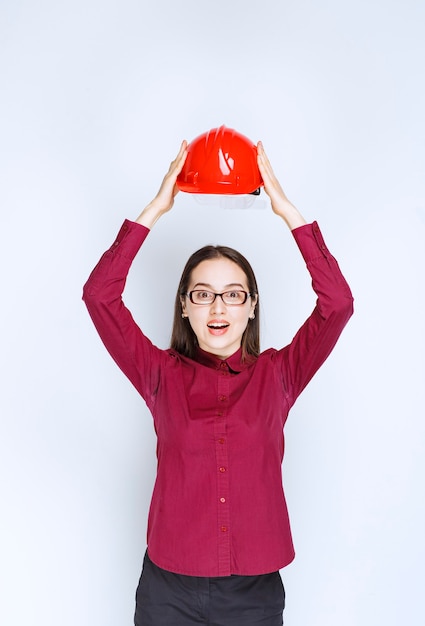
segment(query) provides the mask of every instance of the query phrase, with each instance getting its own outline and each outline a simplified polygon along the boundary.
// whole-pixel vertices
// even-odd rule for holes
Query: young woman
[[[156,221],[172,208],[177,189],[176,180],[187,156],[187,143],[183,142],[163,181],[157,196],[149,203],[135,222],[125,220],[112,247],[104,253],[84,287],[84,299],[94,323],[111,356],[143,397],[151,411],[158,440],[158,465],[148,524],[147,550],[136,596],[135,626],[188,626],[198,624],[217,626],[281,626],[285,595],[279,571],[294,559],[294,551],[280,473],[284,447],[283,428],[291,406],[331,351],[353,311],[351,291],[326,245],[316,222],[309,225],[289,201],[274,174],[260,141],[257,146],[258,165],[273,211],[287,223],[310,272],[317,300],[314,310],[287,347],[259,352],[259,297],[255,277],[247,260],[232,248],[208,246],[194,253],[186,264],[177,292],[171,347],[165,351],[153,345],[136,324],[121,298],[130,264]]]

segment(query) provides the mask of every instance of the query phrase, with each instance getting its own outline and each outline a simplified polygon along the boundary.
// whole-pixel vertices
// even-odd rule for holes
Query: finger
[[[261,154],[265,152],[263,144],[261,140],[260,139],[257,143],[257,153]]]
[[[258,161],[264,166],[268,164],[269,164],[269,162],[267,156],[265,152],[264,147],[261,141],[260,140],[257,144],[257,153]]]
[[[187,150],[187,141],[185,140],[183,140],[181,144],[177,155],[173,161],[173,163],[179,161]]]
[[[167,175],[177,176],[181,172],[187,156],[187,142],[188,141],[184,140],[181,145],[178,153],[174,160],[171,163]]]
[[[177,162],[182,160],[185,156],[187,152],[187,147],[188,145],[186,140],[183,140],[180,147],[179,151],[174,161]]]
[[[186,140],[183,140],[176,161],[177,175],[181,171],[185,162],[187,155],[187,147],[188,145]]]
[[[262,142],[260,142],[262,141],[258,142],[258,152],[259,162],[268,170],[270,174],[273,174],[273,170],[271,164],[265,151]]]
[[[273,171],[268,161],[262,154],[258,154],[258,166],[262,177],[265,184],[270,183],[274,176]]]

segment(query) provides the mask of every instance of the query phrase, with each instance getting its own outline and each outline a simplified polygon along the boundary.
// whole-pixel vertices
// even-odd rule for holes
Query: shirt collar
[[[213,369],[222,369],[226,367],[231,371],[238,374],[244,370],[256,360],[255,357],[249,356],[244,360],[242,360],[242,348],[239,348],[238,351],[233,354],[226,359],[222,359],[198,347],[195,357],[195,360],[199,363]]]

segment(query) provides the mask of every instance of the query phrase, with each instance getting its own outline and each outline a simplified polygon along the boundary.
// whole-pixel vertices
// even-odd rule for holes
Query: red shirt
[[[149,557],[159,567],[177,573],[195,576],[257,575],[279,570],[293,560],[294,552],[287,509],[282,484],[281,466],[284,452],[283,428],[290,408],[311,378],[330,353],[353,311],[351,292],[335,260],[326,247],[317,223],[302,226],[292,232],[311,274],[313,287],[318,297],[314,310],[289,345],[280,350],[269,349],[247,362],[242,362],[240,350],[224,361],[200,349],[195,361],[170,349],[164,350],[153,345],[136,324],[121,298],[130,264],[150,230],[126,219],[111,249],[104,253],[84,287],[84,299],[96,328],[110,354],[144,399],[152,414],[158,440],[157,453],[158,460],[157,475],[150,508],[147,537]]]

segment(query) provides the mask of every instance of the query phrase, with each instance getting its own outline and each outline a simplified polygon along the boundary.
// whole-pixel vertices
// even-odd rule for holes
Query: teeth
[[[228,326],[228,324],[208,324],[208,327],[212,328],[221,329],[219,328],[224,328]]]

